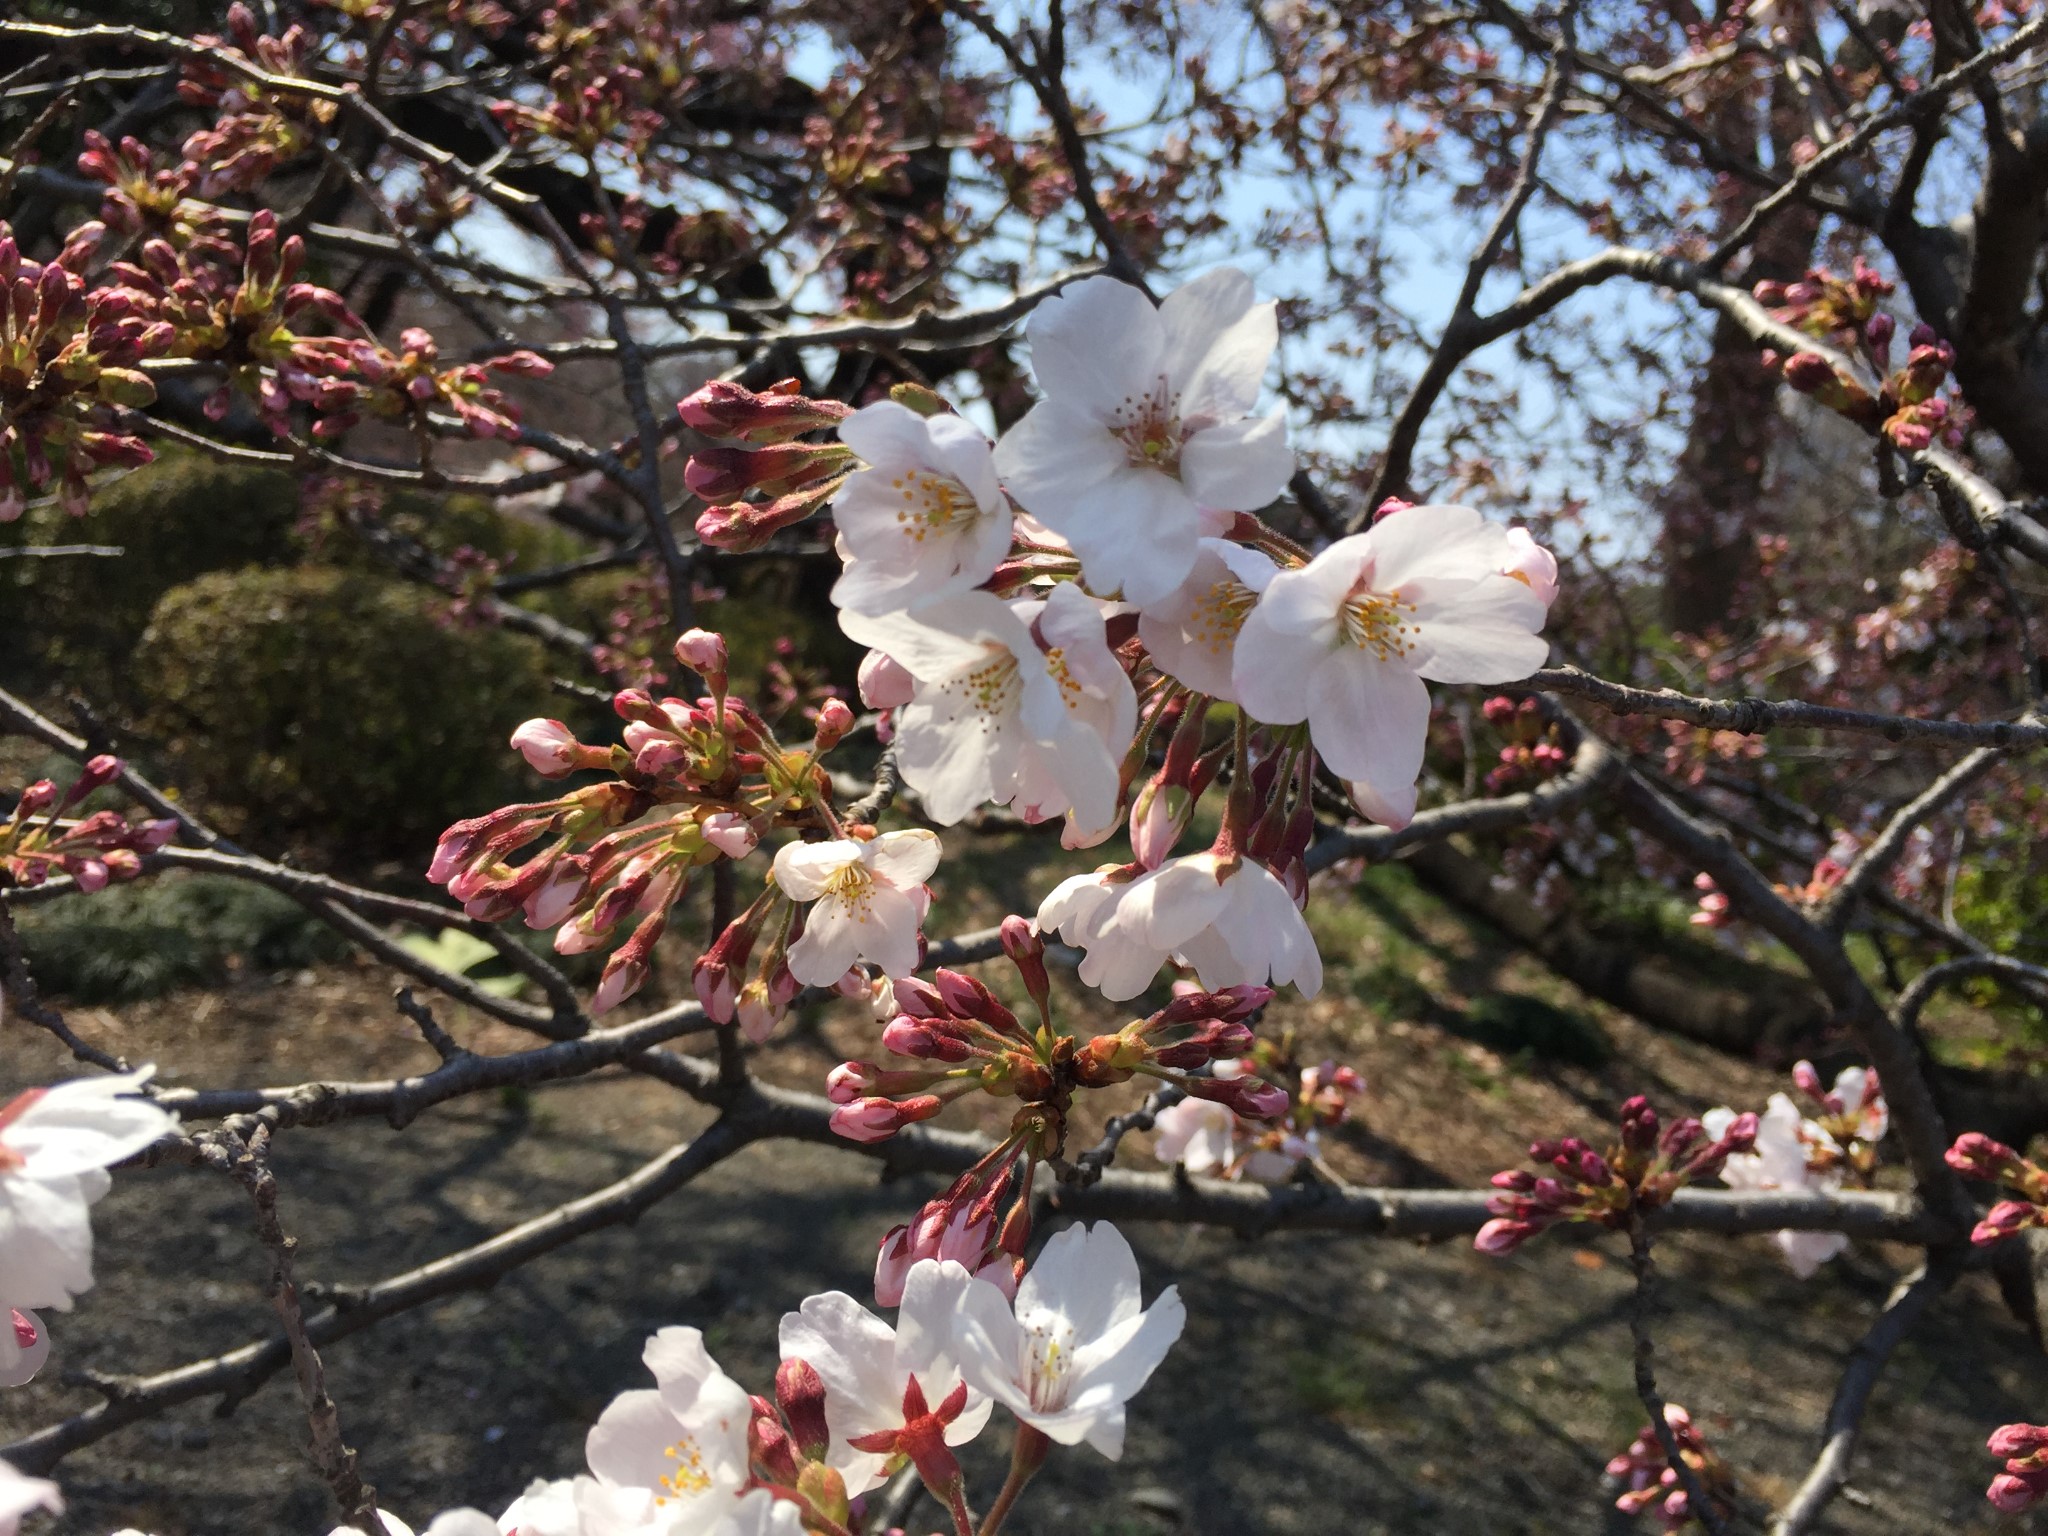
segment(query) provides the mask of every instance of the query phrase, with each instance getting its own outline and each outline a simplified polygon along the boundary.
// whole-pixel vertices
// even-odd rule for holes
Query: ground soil
[[[1506,1261],[1481,1258],[1465,1245],[1133,1228],[1149,1290],[1177,1283],[1188,1304],[1189,1332],[1133,1409],[1128,1455],[1114,1466],[1085,1448],[1055,1456],[1011,1529],[1039,1536],[1343,1532],[1507,1536],[1617,1531],[1601,1469],[1644,1421],[1631,1385],[1625,1256],[1613,1238],[1552,1235]],[[809,1292],[836,1286],[864,1296],[877,1237],[928,1192],[929,1180],[877,1185],[872,1163],[827,1148],[779,1144],[751,1148],[624,1228],[598,1234],[507,1277],[332,1346],[327,1363],[346,1432],[389,1507],[420,1524],[446,1504],[499,1509],[528,1479],[575,1471],[585,1430],[612,1393],[641,1383],[640,1343],[657,1326],[696,1324],[736,1377],[766,1386],[779,1316]],[[1473,1183],[1516,1161],[1529,1135],[1598,1130],[1630,1091],[1674,1109],[1760,1104],[1784,1075],[1665,1038],[1586,1000],[1397,886],[1324,933],[1333,977],[1323,999],[1274,1010],[1305,1056],[1339,1055],[1371,1082],[1359,1120],[1332,1139],[1331,1171],[1359,1183]],[[409,1268],[611,1181],[704,1124],[704,1112],[646,1078],[614,1075],[443,1105],[398,1132],[375,1121],[285,1134],[276,1160],[304,1277],[357,1284]],[[1765,1240],[1661,1244],[1660,1378],[1739,1472],[1748,1529],[1805,1474],[1838,1370],[1913,1253],[1863,1244],[1808,1282],[1789,1275]],[[267,1334],[271,1324],[244,1195],[219,1175],[171,1168],[122,1176],[96,1213],[99,1285],[54,1326],[58,1358],[38,1382],[0,1398],[0,1442],[93,1402],[64,1369],[152,1373]],[[2019,1531],[1984,1502],[1990,1429],[2048,1411],[2048,1363],[1981,1276],[1969,1277],[1896,1355],[1871,1413],[1850,1492],[1828,1520],[1842,1534]],[[323,1532],[334,1513],[308,1458],[294,1387],[284,1375],[225,1417],[196,1402],[74,1454],[59,1468],[72,1512],[47,1530],[98,1535],[127,1524],[160,1536]],[[390,1001],[389,974],[350,964],[114,1009],[73,1008],[78,1030],[181,1083],[220,1085],[381,1076],[432,1062]],[[848,1004],[800,1022],[757,1062],[765,1077],[812,1087],[842,1055],[872,1053],[872,1027]],[[1507,1049],[1482,998],[1528,997],[1570,1023],[1562,1053]],[[68,1070],[44,1036],[0,1023],[0,1090]],[[480,1051],[520,1044],[510,1031],[456,1014],[449,1024]],[[969,1468],[983,1499],[993,1490],[1005,1442],[992,1433]],[[1068,987],[1070,1018],[1108,1016]]]

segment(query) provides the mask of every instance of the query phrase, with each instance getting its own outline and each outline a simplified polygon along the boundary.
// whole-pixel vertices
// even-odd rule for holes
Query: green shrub
[[[178,987],[219,985],[239,969],[266,970],[294,969],[342,954],[342,941],[288,897],[264,887],[221,876],[174,871],[150,880],[21,910],[17,919],[31,970],[43,990],[86,1004],[129,1002],[159,996]]]
[[[506,741],[519,720],[550,709],[549,671],[537,642],[501,631],[444,626],[438,594],[368,573],[308,568],[211,573],[165,594],[135,655],[137,679],[148,706],[140,725],[168,779],[205,806],[229,834],[267,848],[298,848],[330,867],[363,868],[386,859],[424,868],[435,837],[449,822],[542,789]]]
[[[12,525],[0,525],[0,543],[15,547],[90,543],[120,547],[120,557],[77,556],[0,559],[0,669],[16,681],[73,683],[105,703],[107,688],[126,683],[126,663],[163,593],[206,572],[256,565],[284,565],[296,558],[297,484],[291,475],[173,453],[95,492],[89,512],[78,519],[49,503]]]

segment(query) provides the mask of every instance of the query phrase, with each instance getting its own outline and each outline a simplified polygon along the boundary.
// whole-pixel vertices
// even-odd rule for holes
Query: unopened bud
[[[815,732],[816,748],[822,752],[836,745],[852,729],[855,722],[854,713],[844,700],[829,697],[819,708]]]
[[[1287,1112],[1291,1101],[1284,1090],[1257,1077],[1243,1077],[1234,1079],[1199,1078],[1190,1080],[1186,1086],[1193,1096],[1221,1103],[1243,1118],[1254,1120],[1274,1120]]]
[[[826,1418],[826,1392],[824,1384],[815,1369],[803,1359],[787,1359],[779,1365],[775,1379],[776,1398],[798,1454],[807,1461],[822,1460],[831,1441]]]
[[[718,633],[696,627],[686,632],[675,641],[674,654],[678,662],[696,672],[715,690],[722,688],[727,678],[728,658],[726,642]]]
[[[943,1108],[943,1101],[937,1095],[925,1094],[898,1100],[875,1097],[859,1099],[841,1106],[830,1118],[831,1130],[850,1141],[866,1144],[887,1139],[906,1125],[931,1118]]]

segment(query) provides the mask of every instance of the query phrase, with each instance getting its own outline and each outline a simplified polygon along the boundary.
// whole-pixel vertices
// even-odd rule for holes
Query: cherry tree
[[[994,1536],[1051,1456],[1122,1457],[1127,1424],[1173,1416],[1143,1392],[1187,1320],[1114,1222],[1470,1240],[1477,1267],[1569,1225],[1613,1233],[1635,1277],[1632,1370],[1644,1428],[1607,1468],[1619,1509],[1718,1534],[1754,1523],[1744,1477],[1659,1377],[1655,1243],[1673,1231],[1764,1237],[1804,1277],[1862,1239],[1921,1251],[1848,1361],[1809,1471],[1767,1520],[1780,1536],[1815,1530],[1850,1478],[1863,1415],[1900,1340],[1979,1263],[2038,1330],[2048,1176],[2026,1153],[2048,1122],[2044,1080],[1962,1066],[1929,1044],[1930,1005],[1959,987],[2009,1031],[2048,1005],[2040,891],[2048,410],[2042,305],[2048,146],[2037,122],[2045,24],[2003,4],[1372,5],[1330,0],[1225,6],[673,0],[239,0],[194,34],[52,13],[1,22],[0,521],[55,505],[88,537],[102,488],[167,451],[356,487],[342,512],[397,576],[444,592],[454,617],[535,636],[609,727],[532,717],[507,745],[545,789],[453,824],[417,860],[434,893],[341,878],[225,837],[94,712],[0,691],[0,727],[78,765],[75,777],[13,786],[0,834],[0,969],[10,1010],[81,1064],[0,1111],[0,1387],[62,1365],[43,1313],[91,1300],[93,1202],[125,1168],[173,1165],[238,1186],[269,1257],[274,1316],[251,1347],[104,1384],[104,1400],[0,1448],[0,1536],[60,1502],[64,1456],[184,1402],[242,1395],[289,1363],[343,1530],[396,1533],[326,1387],[327,1355],[351,1335],[630,1219],[756,1142],[792,1137],[952,1181],[875,1240],[873,1296],[788,1296],[772,1383],[729,1377],[694,1328],[664,1327],[590,1429],[582,1474],[508,1483],[493,1510],[411,1511],[440,1533],[880,1533],[918,1490],[958,1536]],[[1344,1182],[1322,1149],[1371,1089],[1349,1065],[1295,1061],[1265,1010],[1322,989],[1317,904],[1392,859],[1582,989],[1663,1029],[1790,1064],[1789,1091],[1692,1115],[1627,1098],[1613,1133],[1532,1125],[1529,1162],[1480,1189],[1374,1189]],[[397,1005],[439,1065],[390,1081],[163,1087],[40,990],[13,914],[196,869],[282,891],[403,982]],[[339,1302],[307,1302],[271,1156],[278,1139],[623,1065],[712,1110],[710,1126],[618,1181]],[[858,675],[741,680],[715,617],[722,581],[765,561],[818,572]],[[485,497],[501,519],[552,517],[592,545],[576,562],[518,576],[408,540],[383,496]],[[932,932],[933,886],[992,834],[1041,839],[1094,861],[978,932]],[[1769,988],[1675,983],[1654,942],[1601,930],[1591,896],[1622,884],[1667,892],[1728,952],[1774,956]],[[805,1093],[754,1069],[795,1012],[834,994],[871,1012],[873,1048]],[[2048,1429],[1959,1425],[1954,1456],[1980,1458],[2000,1510],[2048,1495]],[[583,632],[531,599],[599,565],[641,577],[610,633]],[[399,936],[408,926],[488,945],[528,994],[492,989]],[[2010,877],[2021,940],[1983,939],[1956,895]],[[971,1489],[957,1451],[990,1432],[1010,1437],[1002,1485]],[[1097,1033],[1060,1017],[1060,967],[1124,1019]],[[525,1049],[476,1051],[443,1018],[523,1030]],[[983,1098],[1008,1124],[990,1139],[931,1122]],[[1127,1138],[1146,1135],[1169,1173],[1116,1167]]]

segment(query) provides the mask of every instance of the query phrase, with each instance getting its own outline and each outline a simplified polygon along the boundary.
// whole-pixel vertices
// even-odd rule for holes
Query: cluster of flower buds
[[[308,404],[316,413],[345,407],[357,387],[343,380],[356,364],[356,338],[301,334],[308,321],[325,321],[363,329],[337,293],[297,279],[305,263],[305,245],[298,235],[280,238],[274,213],[262,208],[251,216],[243,245],[204,233],[179,250],[163,237],[146,239],[132,262],[116,262],[110,271],[167,329],[174,355],[219,364],[229,376],[203,406],[209,418],[224,418],[237,391],[251,397],[273,432],[288,433],[293,402]]]
[[[363,412],[385,420],[411,415],[439,406],[454,414],[473,438],[516,440],[519,434],[519,408],[488,381],[490,373],[540,378],[553,373],[553,364],[531,350],[521,349],[477,363],[439,366],[438,347],[430,332],[414,326],[402,332],[400,352],[395,353],[366,338],[352,342],[353,380],[328,382],[319,403],[326,413],[314,429],[320,436],[337,436],[352,426]]]
[[[1938,438],[1952,448],[1962,443],[1969,424],[1966,410],[1952,405],[1941,393],[1954,366],[1954,348],[1922,323],[1912,330],[1908,360],[1896,369],[1888,368],[1894,326],[1888,314],[1874,316],[1865,328],[1864,349],[1883,381],[1875,395],[1862,381],[1819,353],[1799,351],[1783,362],[1783,376],[1789,385],[1892,443],[1902,453],[1916,453],[1928,447]]]
[[[0,522],[20,518],[27,505],[18,471],[30,492],[43,492],[55,481],[65,510],[82,515],[87,505],[86,477],[103,466],[148,464],[154,455],[140,437],[119,428],[118,409],[145,406],[155,398],[154,385],[135,365],[167,348],[171,329],[153,319],[134,295],[114,287],[89,291],[81,270],[106,229],[95,222],[80,227],[54,259],[42,264],[23,258],[9,226],[0,221]]]
[[[172,166],[158,166],[151,148],[133,137],[124,137],[117,146],[95,130],[88,130],[76,166],[83,177],[106,184],[98,217],[109,229],[126,236],[161,236],[183,245],[216,222],[204,205],[188,200],[198,169],[188,161]]]
[[[1824,1085],[1811,1061],[1801,1060],[1793,1067],[1794,1084],[1819,1111],[1802,1121],[1802,1138],[1807,1144],[1809,1167],[1816,1173],[1843,1172],[1867,1185],[1877,1166],[1877,1144],[1888,1133],[1889,1113],[1876,1069],[1857,1066],[1842,1068],[1832,1086]]]
[[[618,65],[593,77],[565,64],[550,72],[548,99],[532,105],[513,99],[493,100],[488,110],[514,146],[527,147],[542,139],[552,139],[592,159],[603,149],[621,150],[642,157],[664,124],[660,113],[643,104],[649,93],[645,75],[630,65]]]
[[[887,1307],[900,1304],[910,1267],[925,1259],[955,1262],[1014,1296],[1031,1233],[1031,1187],[1036,1162],[1021,1153],[1015,1141],[1005,1141],[921,1207],[911,1221],[888,1229],[879,1244],[874,1283],[876,1302]]]
[[[2048,1172],[2007,1145],[1981,1133],[1971,1132],[1961,1135],[1944,1156],[1951,1167],[1966,1176],[2000,1184],[2019,1198],[1999,1201],[1973,1229],[1970,1240],[1976,1245],[1989,1245],[2028,1228],[2048,1227]]]
[[[737,445],[702,449],[691,457],[685,469],[686,485],[709,505],[695,526],[702,541],[729,552],[745,552],[763,546],[776,532],[806,518],[833,497],[856,462],[851,451],[838,442],[806,443],[799,440],[806,434],[834,427],[851,412],[843,402],[804,397],[796,379],[785,380],[757,393],[735,383],[715,379],[677,405],[682,421],[692,429]]]
[[[1991,1454],[2005,1459],[2005,1470],[1993,1479],[1986,1492],[1987,1499],[2003,1513],[2020,1514],[2048,1497],[2048,1427],[2015,1423],[2000,1427],[1988,1438],[1987,1447]]]
[[[279,77],[299,76],[318,40],[306,27],[295,23],[280,36],[264,34],[248,5],[236,0],[227,14],[228,35],[195,37],[196,50],[188,57],[178,93],[187,104],[218,113],[216,123],[189,136],[182,151],[198,172],[198,192],[205,197],[255,188],[277,167],[308,151],[339,110],[333,99],[307,92],[270,89],[254,81],[244,68]]]
[[[1550,1165],[1555,1174],[1537,1175],[1521,1169],[1498,1172],[1490,1182],[1499,1193],[1488,1202],[1493,1216],[1478,1233],[1474,1246],[1483,1253],[1506,1254],[1554,1224],[1588,1221],[1612,1229],[1624,1229],[1642,1214],[1667,1204],[1680,1187],[1718,1173],[1731,1155],[1749,1151],[1755,1144],[1759,1122],[1754,1112],[1735,1116],[1721,1136],[1710,1139],[1700,1119],[1685,1117],[1660,1130],[1660,1119],[1644,1097],[1636,1095],[1621,1107],[1620,1140],[1602,1154],[1577,1137],[1533,1143],[1528,1154],[1534,1163]]]
[[[1870,323],[1879,317],[1879,302],[1893,292],[1895,285],[1867,265],[1859,255],[1850,276],[1842,277],[1823,269],[1812,269],[1802,280],[1789,284],[1773,281],[1758,282],[1753,291],[1757,302],[1764,306],[1774,320],[1846,350],[1856,346]]]
[[[177,822],[169,817],[132,822],[111,808],[68,823],[61,817],[119,774],[124,766],[120,758],[103,754],[89,760],[69,789],[60,795],[53,780],[43,779],[26,786],[7,821],[0,825],[0,869],[10,883],[26,887],[40,884],[52,873],[70,876],[84,892],[98,891],[109,883],[132,879],[141,872],[143,855],[164,847],[176,835]]]
[[[1486,774],[1485,785],[1489,793],[1500,794],[1546,781],[1564,770],[1570,757],[1558,740],[1557,727],[1544,719],[1538,701],[1531,696],[1518,702],[1502,694],[1487,699],[1482,706],[1483,717],[1508,740],[1499,753],[1499,763]]]
[[[831,789],[816,760],[852,722],[843,703],[822,712],[809,750],[785,751],[753,709],[728,694],[726,647],[720,635],[693,629],[675,644],[677,659],[703,676],[711,693],[693,702],[626,688],[614,696],[613,709],[626,723],[619,745],[585,745],[559,720],[528,720],[511,740],[534,770],[551,779],[589,770],[614,776],[548,801],[510,806],[451,826],[441,837],[428,873],[481,920],[501,920],[521,911],[532,928],[556,928],[556,950],[576,954],[604,946],[630,917],[637,925],[606,965],[592,1008],[599,1013],[619,1004],[644,982],[656,941],[693,871],[724,858],[744,858],[768,825],[809,826],[822,820]],[[723,933],[697,966],[698,993],[720,1023],[734,1018],[737,984],[764,920],[781,897],[772,890]],[[771,963],[758,979],[771,1022],[800,990]],[[545,846],[516,866],[507,860],[538,842]],[[778,949],[786,944],[790,925],[785,917]]]
[[[1726,893],[1721,891],[1712,875],[1702,871],[1695,875],[1693,885],[1699,893],[1696,909],[1689,917],[1689,922],[1694,926],[1716,929],[1728,927],[1733,921],[1732,904]]]
[[[843,1475],[827,1461],[835,1445],[828,1426],[827,1387],[815,1368],[801,1358],[783,1359],[776,1372],[773,1401],[756,1394],[751,1396],[752,1415],[748,1431],[748,1461],[755,1477],[765,1484],[794,1491],[797,1504],[834,1529],[848,1529],[856,1520]],[[966,1390],[963,1384],[955,1394],[960,1401],[931,1406],[921,1400],[905,1404],[905,1424],[931,1416],[942,1426],[939,1435],[912,1436],[915,1450],[923,1453],[922,1472],[927,1461],[941,1477],[959,1478],[959,1467],[946,1448],[942,1429],[966,1409]],[[915,1376],[910,1377],[908,1392],[918,1392]],[[933,1444],[944,1458],[941,1462],[931,1453]],[[895,1445],[880,1449],[893,1454]]]
[[[1671,1465],[1655,1426],[1644,1426],[1625,1451],[1608,1462],[1605,1473],[1627,1485],[1614,1504],[1617,1509],[1632,1516],[1653,1507],[1663,1533],[1675,1533],[1688,1527],[1697,1516],[1678,1470]],[[1676,1404],[1665,1404],[1665,1420],[1681,1459],[1694,1474],[1699,1486],[1718,1507],[1733,1484],[1732,1473],[1724,1460],[1709,1446],[1686,1409]]]

